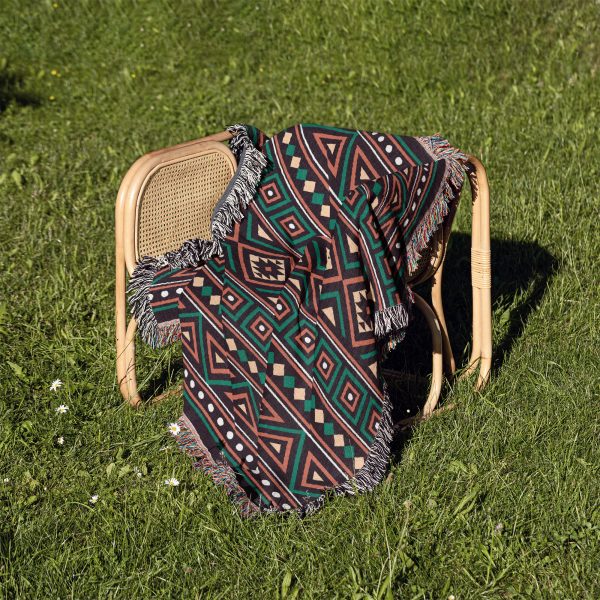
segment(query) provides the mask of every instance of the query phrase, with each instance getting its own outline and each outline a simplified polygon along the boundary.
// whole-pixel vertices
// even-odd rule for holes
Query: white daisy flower
[[[170,487],[174,487],[179,486],[180,482],[176,478],[172,477],[164,481],[165,485],[169,486]]]
[[[10,481],[11,480],[7,477],[3,479],[3,483],[9,483]]]
[[[68,412],[69,408],[67,405],[62,404],[55,409],[57,413],[62,414],[64,414]]]
[[[96,504],[99,498],[99,495],[97,494],[95,494],[90,497],[89,502],[91,504]]]
[[[56,439],[58,440],[56,440],[59,445],[63,445],[64,443],[64,438],[65,437],[61,436]]]
[[[50,391],[55,392],[61,387],[63,386],[63,382],[59,379],[57,379],[53,381],[50,387]]]
[[[175,436],[179,434],[181,430],[180,426],[176,423],[170,423],[168,426],[168,430],[171,434]]]

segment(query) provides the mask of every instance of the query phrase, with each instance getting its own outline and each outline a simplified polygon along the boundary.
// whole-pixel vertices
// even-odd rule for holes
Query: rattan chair
[[[236,168],[236,160],[225,142],[232,137],[228,131],[150,153],[136,161],[123,179],[118,194],[115,213],[116,257],[116,332],[117,380],[123,398],[135,407],[142,401],[137,388],[135,357],[136,322],[133,318],[127,324],[126,281],[142,256],[157,256],[178,248],[187,238],[210,238],[210,221],[214,206],[223,193]],[[479,369],[476,387],[480,390],[488,381],[491,365],[491,302],[489,192],[485,170],[478,159],[469,156],[467,167],[472,194],[472,235],[471,268],[473,306],[472,327],[472,348],[469,362],[463,374],[468,375]],[[456,368],[447,331],[442,302],[442,276],[444,260],[455,210],[455,206],[442,227],[437,231],[430,245],[430,252],[409,282],[414,285],[431,280],[431,306],[420,296],[415,294],[416,305],[424,314],[432,335],[432,376],[429,396],[418,418],[428,417],[437,405],[442,387],[444,369],[450,378],[455,374]]]

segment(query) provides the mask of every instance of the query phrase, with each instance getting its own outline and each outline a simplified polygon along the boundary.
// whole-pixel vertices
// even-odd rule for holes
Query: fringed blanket
[[[238,161],[237,172],[216,207],[212,223],[212,240],[189,240],[179,250],[158,258],[143,258],[130,281],[130,303],[144,340],[155,347],[182,339],[184,366],[184,410],[177,441],[216,482],[223,484],[244,515],[265,511],[296,511],[304,516],[319,508],[328,494],[351,494],[371,489],[381,481],[387,466],[392,433],[391,408],[379,365],[386,353],[402,339],[410,318],[411,292],[407,284],[433,232],[440,226],[462,187],[464,156],[439,137],[418,138],[313,125],[296,125],[269,138],[252,126],[234,125],[231,148]]]

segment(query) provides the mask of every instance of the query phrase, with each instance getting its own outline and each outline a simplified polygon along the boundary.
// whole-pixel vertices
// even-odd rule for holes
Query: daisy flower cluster
[[[59,379],[55,379],[51,384],[49,388],[51,392],[56,393],[63,386],[63,382]],[[69,406],[64,404],[60,404],[55,410],[57,414],[64,414],[68,412]]]
[[[50,392],[54,393],[58,393],[59,389],[63,386],[62,380],[57,378],[58,379],[53,380],[49,387]],[[55,412],[60,415],[65,414],[69,411],[69,406],[63,403],[55,408]],[[61,435],[56,438],[56,445],[63,446],[65,442],[63,435]]]

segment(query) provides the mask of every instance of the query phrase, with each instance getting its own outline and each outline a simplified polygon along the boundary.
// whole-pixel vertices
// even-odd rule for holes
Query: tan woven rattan
[[[123,397],[133,405],[137,405],[141,399],[137,390],[135,363],[135,341],[136,323],[133,318],[127,325],[126,292],[126,274],[131,274],[140,258],[146,255],[157,256],[178,248],[185,240],[196,237],[210,239],[210,221],[215,204],[222,195],[236,168],[235,158],[227,146],[220,142],[226,140],[229,134],[225,133],[150,153],[137,160],[127,173],[120,186],[115,211],[116,263],[116,339],[118,383]]]
[[[126,273],[131,273],[143,255],[156,256],[179,247],[183,241],[192,238],[209,238],[211,217],[216,202],[222,195],[236,167],[235,159],[224,142],[232,137],[230,133],[224,132],[145,155],[134,164],[124,178],[119,191],[115,212],[116,242],[116,324],[117,374],[120,390],[125,400],[135,406],[142,400],[137,390],[135,367],[135,342],[136,322],[132,319],[127,326],[126,296]],[[469,375],[479,367],[476,389],[480,389],[488,382],[491,366],[491,303],[489,193],[485,170],[478,159],[469,156],[467,165],[472,194],[472,237],[471,270],[473,305],[471,357],[463,375]],[[456,369],[447,330],[442,303],[442,276],[445,254],[456,206],[452,206],[452,212],[432,240],[429,254],[425,257],[409,283],[414,284],[431,281],[431,307],[421,296],[415,295],[416,305],[424,314],[432,335],[432,378],[429,396],[418,418],[428,417],[436,406],[441,392],[444,367],[448,376],[454,375]]]
[[[210,239],[210,217],[216,202],[232,177],[231,164],[221,152],[210,152],[202,155],[181,159],[176,159],[167,164],[160,165],[148,179],[140,193],[140,200],[137,207],[136,246],[138,260],[143,256],[158,256],[168,251],[178,249],[184,241],[193,238]]]

